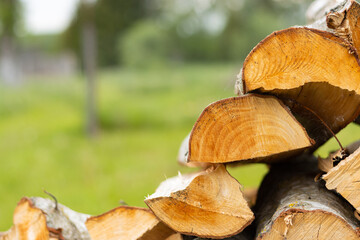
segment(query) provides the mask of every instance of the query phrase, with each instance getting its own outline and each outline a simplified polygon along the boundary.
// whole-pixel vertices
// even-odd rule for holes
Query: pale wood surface
[[[335,193],[326,189],[323,182],[314,182],[314,177],[317,173],[316,162],[315,158],[309,155],[303,155],[293,162],[286,164],[285,163],[272,166],[270,172],[264,179],[259,191],[257,203],[255,210],[257,230],[257,239],[292,239],[296,240],[307,239],[359,239],[359,221],[354,218],[352,206]]]
[[[194,126],[190,136],[189,145],[189,153],[187,159],[189,163],[222,163],[248,160],[248,162],[268,162],[275,159],[277,160],[297,154],[307,148],[313,145],[313,141],[308,136],[305,130],[292,115],[287,108],[275,97],[252,94],[248,94],[241,97],[229,98],[218,101],[208,106],[201,115]]]
[[[92,217],[87,220],[86,224],[92,240],[133,240],[164,240],[174,234],[174,231],[170,229],[157,219],[152,212],[144,208],[121,206],[99,216]]]
[[[199,173],[175,177],[167,180],[161,184],[154,194],[148,197],[145,202],[155,214],[160,219],[176,231],[185,234],[213,238],[225,238],[236,234],[242,231],[245,227],[251,223],[254,217],[240,189],[241,187],[237,180],[230,176],[223,165],[217,165]]]
[[[29,198],[22,198],[18,204],[14,212],[13,219],[13,225],[11,229],[6,233],[0,236],[0,240],[48,240],[50,234],[46,222],[46,217],[44,213],[39,209],[34,206]]]
[[[322,177],[326,182],[326,187],[331,190],[334,190],[343,196],[347,201],[351,203],[354,208],[360,213],[360,148],[341,161],[337,166],[332,168],[324,175]]]

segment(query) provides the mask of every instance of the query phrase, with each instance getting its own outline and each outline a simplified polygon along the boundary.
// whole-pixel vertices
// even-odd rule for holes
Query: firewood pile
[[[191,132],[181,145],[178,158],[180,163],[190,167],[197,167],[203,170],[191,174],[181,175],[168,179],[160,184],[156,191],[144,200],[148,208],[121,206],[99,216],[91,216],[75,212],[53,200],[36,197],[21,199],[14,212],[13,226],[9,231],[0,233],[0,240],[11,239],[47,239],[110,240],[114,239],[135,240],[238,239],[360,239],[360,141],[343,148],[339,141],[339,149],[324,159],[314,157],[313,152],[346,126],[357,118],[360,113],[360,16],[360,5],[355,1],[326,1],[316,0],[308,11],[309,18],[313,23],[305,27],[293,27],[272,33],[257,45],[246,58],[235,85],[237,96],[218,101],[205,108],[193,127]],[[238,167],[251,163],[264,163],[269,165],[269,172],[263,180],[259,190],[242,191],[242,185],[228,173],[226,167]]]

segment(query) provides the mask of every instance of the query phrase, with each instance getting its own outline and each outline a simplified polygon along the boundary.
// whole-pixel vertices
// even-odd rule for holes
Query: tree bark
[[[15,46],[14,39],[12,36],[8,35],[4,35],[1,39],[0,65],[0,77],[6,85],[14,85],[19,84],[21,73],[21,67],[16,62]]]
[[[256,217],[256,233],[257,239],[294,239],[298,240],[305,239],[359,239],[359,223],[354,216],[352,206],[336,194],[326,189],[323,182],[314,182],[314,178],[318,171],[316,159],[312,156],[308,155],[303,155],[294,160],[294,162],[273,165],[270,171],[263,181],[259,190],[257,203],[254,210]]]
[[[98,130],[96,104],[96,54],[96,31],[93,19],[91,19],[92,15],[93,14],[89,14],[88,19],[84,19],[82,34],[83,56],[84,69],[86,81],[86,128],[87,134],[91,137],[96,136]],[[90,5],[89,12],[93,10]]]

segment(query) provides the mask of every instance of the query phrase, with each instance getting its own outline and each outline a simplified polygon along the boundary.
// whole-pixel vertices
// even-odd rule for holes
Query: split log
[[[4,233],[0,237],[1,240],[10,240],[21,239],[25,240],[40,239],[49,239],[50,232],[46,224],[46,217],[43,212],[39,209],[34,207],[30,199],[24,197],[18,204],[15,210],[13,218],[13,226],[8,232]]]
[[[208,168],[210,165],[209,163],[203,162],[188,162],[189,147],[190,135],[192,133],[189,133],[182,142],[180,147],[179,150],[177,159],[179,164],[183,166],[192,167],[200,167],[204,169]]]
[[[177,232],[185,234],[208,238],[223,238],[232,236],[240,232],[253,221],[254,217],[240,189],[242,187],[237,180],[230,176],[224,165],[217,165],[198,173],[171,178],[163,182],[158,188],[154,194],[146,198],[145,202],[158,218]]]
[[[308,136],[304,128],[300,125],[282,102],[275,97],[252,94],[248,94],[241,97],[229,98],[218,101],[208,106],[203,112],[195,124],[190,135],[188,161],[190,163],[224,163],[237,161],[246,162],[269,162],[285,158],[299,154],[307,148],[311,147],[314,142]]]
[[[101,240],[105,239],[110,240],[164,240],[176,233],[157,219],[152,212],[147,209],[127,206],[121,206],[99,216],[90,217],[86,222],[86,224],[92,240]],[[171,239],[176,239],[174,235]]]
[[[23,198],[18,204],[14,212],[13,221],[13,227],[7,232],[0,237],[0,240],[13,240],[20,239],[24,240],[43,239],[58,239],[91,240],[85,225],[85,221],[89,216],[85,214],[78,213],[62,205],[52,201],[51,200],[38,197],[34,197],[32,198]]]
[[[339,162],[336,166],[330,168],[328,172],[321,177],[326,181],[326,187],[331,190],[335,190],[337,192],[343,197],[360,213],[360,153],[359,142],[357,142],[346,149],[350,155],[344,159]],[[332,156],[327,159],[327,162],[333,162],[333,158]],[[357,146],[357,150],[353,151],[355,146]]]
[[[318,167],[322,172],[326,173],[328,172],[341,161],[343,160],[351,154],[355,152],[360,146],[360,141],[357,141],[347,146],[345,147],[347,148],[336,150],[338,151],[331,152],[328,157],[324,159],[319,157],[318,160]]]
[[[307,239],[360,239],[359,229],[360,225],[353,213],[354,210],[351,205],[335,193],[326,189],[322,181],[316,182],[312,181],[317,173],[316,160],[313,156],[305,155],[297,158],[295,162],[273,165],[269,173],[264,179],[259,190],[257,203],[254,209],[256,217],[256,225],[257,239],[270,239],[274,240],[279,239],[292,239],[296,240]]]
[[[296,27],[274,32],[262,41],[250,52],[245,61],[242,70],[241,80],[237,81],[237,88],[243,88],[237,92],[254,92],[274,95],[282,99],[299,121],[306,129],[310,137],[316,141],[316,148],[322,144],[356,118],[360,112],[360,69],[357,55],[352,50],[349,54],[349,48],[353,49],[345,40],[327,32],[303,27]]]

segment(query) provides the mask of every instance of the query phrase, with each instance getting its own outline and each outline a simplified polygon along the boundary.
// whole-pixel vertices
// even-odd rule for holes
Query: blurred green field
[[[114,69],[100,72],[98,76],[98,103],[101,131],[97,139],[87,139],[84,134],[84,83],[79,75],[68,79],[59,79],[39,77],[20,87],[0,87],[0,230],[5,230],[11,226],[13,209],[22,196],[44,196],[44,189],[55,195],[60,202],[77,211],[93,214],[99,214],[119,205],[119,201],[123,200],[130,205],[145,206],[143,200],[146,195],[153,193],[160,182],[180,171],[185,172],[190,170],[179,166],[176,161],[177,151],[182,140],[187,135],[203,108],[212,102],[222,98],[233,96],[233,83],[241,64],[215,64],[199,65],[193,64],[170,68],[135,70],[127,69]],[[252,165],[229,170],[245,187],[257,186],[266,171],[265,165]],[[345,145],[358,138],[360,131],[360,127],[352,125],[338,135]],[[330,149],[338,149],[333,139],[318,152],[324,157]]]

